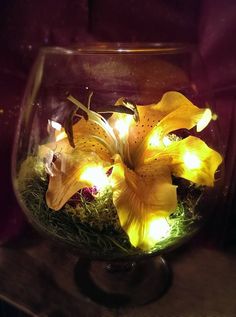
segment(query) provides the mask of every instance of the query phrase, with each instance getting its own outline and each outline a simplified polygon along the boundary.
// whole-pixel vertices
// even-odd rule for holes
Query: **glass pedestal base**
[[[172,276],[170,268],[164,259],[160,256],[156,257],[150,258],[146,260],[135,262],[112,262],[110,263],[84,260],[84,259],[79,260],[75,268],[75,280],[78,287],[82,294],[88,297],[94,301],[104,306],[112,308],[118,307],[142,305],[159,298],[165,293],[171,284]]]

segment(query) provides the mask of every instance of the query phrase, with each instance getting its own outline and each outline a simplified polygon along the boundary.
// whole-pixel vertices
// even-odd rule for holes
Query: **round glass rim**
[[[70,55],[91,54],[173,54],[190,53],[197,49],[194,44],[184,43],[175,43],[170,42],[166,43],[158,42],[105,42],[95,42],[93,43],[81,43],[76,45],[61,47],[63,46],[50,46],[41,48],[41,53],[46,54],[66,54]]]

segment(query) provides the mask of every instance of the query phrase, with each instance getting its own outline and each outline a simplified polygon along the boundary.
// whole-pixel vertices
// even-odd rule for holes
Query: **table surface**
[[[71,254],[52,243],[41,238],[35,233],[25,234],[16,244],[0,247],[0,297],[13,304],[33,316],[68,317],[109,317],[113,316],[134,317],[221,317],[236,317],[236,252],[223,252],[219,250],[190,245],[171,256],[169,260],[172,267],[174,277],[172,285],[168,292],[158,300],[146,305],[130,308],[108,309],[93,302],[80,293],[73,279],[73,269],[78,260],[77,256]]]

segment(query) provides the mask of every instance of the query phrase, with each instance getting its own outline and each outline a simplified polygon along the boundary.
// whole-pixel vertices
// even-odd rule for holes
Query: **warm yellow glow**
[[[212,120],[215,121],[218,119],[218,115],[214,113],[212,115]]]
[[[98,190],[102,190],[104,188],[109,185],[109,181],[106,172],[102,166],[94,165],[90,166],[86,166],[80,176],[80,181],[83,181],[89,183],[90,186],[96,186]]]
[[[168,136],[165,136],[163,139],[163,143],[166,147],[170,145],[173,141],[172,142]]]
[[[149,147],[152,148],[159,147],[161,144],[161,142],[158,134],[156,133],[154,133],[150,136],[149,141]]]
[[[158,242],[168,237],[170,234],[171,227],[167,221],[164,217],[155,217],[157,218],[153,218],[148,222],[146,224],[147,231],[146,231],[142,240],[143,243],[144,241],[145,248],[148,247],[148,248],[152,247]],[[137,223],[133,222],[129,228],[127,233],[128,233],[130,241],[132,245],[137,246],[139,242],[140,236],[140,227]]]
[[[56,142],[57,142],[66,138],[67,138],[67,133],[66,135],[65,131],[62,132],[57,135],[56,136]]]
[[[139,233],[138,226],[133,223],[129,228],[127,233],[128,233],[129,238],[131,243],[133,244],[131,245],[137,246],[139,241]]]
[[[129,131],[129,128],[133,120],[133,116],[129,115],[126,115],[116,121],[114,126],[117,131],[118,131],[120,138],[123,138],[128,135]]]
[[[111,190],[113,204],[118,216],[120,225],[126,233],[132,246],[148,251],[161,241],[172,236],[173,232],[173,221],[167,217],[176,211],[178,199],[177,186],[172,183],[172,176],[188,180],[198,185],[209,186],[214,186],[214,175],[222,160],[221,155],[212,149],[201,139],[191,135],[185,138],[181,138],[174,134],[176,130],[183,129],[189,130],[195,127],[195,132],[201,132],[214,117],[210,109],[202,109],[195,106],[188,99],[178,92],[171,91],[164,94],[159,102],[148,105],[134,105],[121,98],[114,104],[121,107],[116,109],[121,111],[125,107],[135,110],[133,115],[117,112],[113,113],[108,121],[99,114],[82,104],[70,95],[68,99],[74,103],[78,108],[86,113],[87,121],[82,117],[76,124],[70,127],[73,131],[75,136],[74,145],[71,133],[67,136],[63,127],[56,122],[49,122],[48,131],[50,138],[50,143],[44,145],[49,151],[42,148],[42,156],[49,174],[49,182],[46,196],[47,206],[54,210],[60,210],[73,195],[82,188],[96,186],[99,197],[103,198],[106,189]],[[53,150],[60,153],[60,157],[53,161]],[[107,173],[110,167],[112,172],[108,178]],[[52,142],[55,138],[58,143]]]
[[[201,161],[198,156],[194,153],[191,153],[187,151],[188,152],[185,152],[183,159],[185,166],[190,169],[195,169],[200,168],[202,162]]]
[[[197,124],[197,129],[196,127],[197,132],[200,132],[201,131],[208,125],[212,118],[212,113],[210,109],[209,108],[205,110],[203,115],[202,117]]]
[[[149,139],[149,148],[152,149],[157,148],[155,147],[160,147],[162,145],[166,146],[166,147],[170,145],[173,141],[167,136],[163,136],[165,137],[161,141],[157,132],[156,132],[152,134]]]
[[[158,217],[158,218],[152,219],[153,220],[149,223],[148,234],[149,243],[153,244],[167,237],[170,233],[170,226],[165,217]]]
[[[51,128],[53,128],[55,133],[55,141],[57,142],[67,137],[67,136],[61,124],[57,122],[52,120],[48,120],[48,132],[50,133],[52,132]]]

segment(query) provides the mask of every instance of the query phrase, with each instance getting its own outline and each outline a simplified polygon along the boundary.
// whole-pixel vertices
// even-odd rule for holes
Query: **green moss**
[[[44,169],[44,165],[34,157],[30,157],[25,160],[21,166],[18,178],[18,187],[29,214],[29,216],[38,226],[51,235],[93,256],[102,256],[110,258],[122,257],[128,255],[138,255],[144,252],[139,249],[132,246],[129,241],[128,237],[119,224],[117,213],[112,201],[112,193],[109,189],[101,196],[92,201],[88,201],[81,195],[79,204],[75,207],[71,206],[68,202],[60,211],[55,212],[48,207],[45,200],[45,195],[48,184],[47,175]],[[167,219],[171,227],[170,235],[166,238],[158,242],[148,253],[160,251],[172,246],[193,233],[196,228],[196,222],[200,217],[193,212],[197,200],[201,194],[201,190],[194,188],[188,191],[184,188],[184,194],[180,192],[181,199],[175,212]]]
[[[112,199],[112,193],[111,189],[107,189],[102,195],[91,201],[86,200],[86,199],[80,192],[79,197],[80,203],[76,207],[72,207],[69,203],[65,205],[65,211],[72,214],[78,216],[82,224],[89,224],[93,228],[100,231],[105,230],[112,228],[117,231],[120,231],[120,226],[118,216],[114,205]]]

